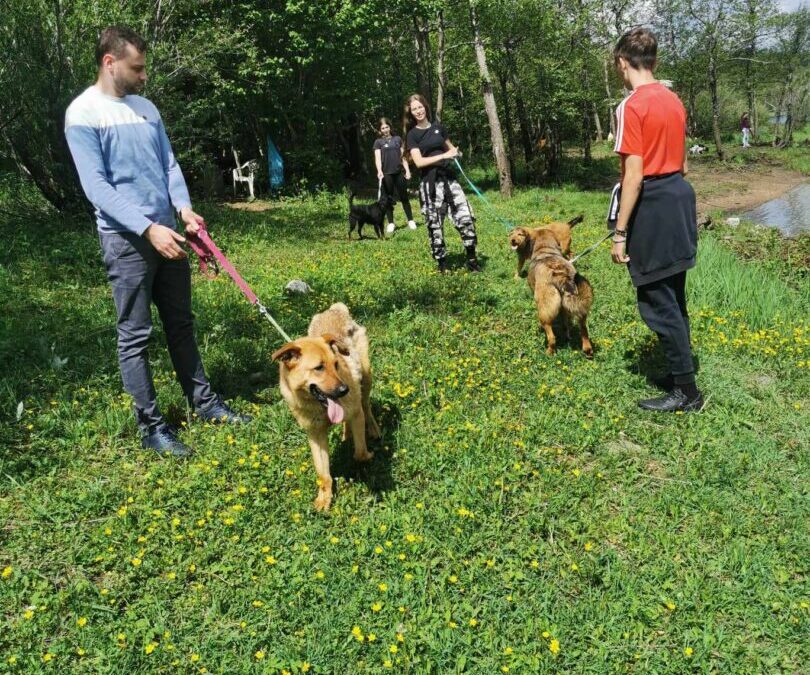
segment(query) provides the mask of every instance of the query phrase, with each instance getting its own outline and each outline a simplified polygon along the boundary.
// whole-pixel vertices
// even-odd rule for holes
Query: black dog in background
[[[363,238],[362,231],[362,227],[367,224],[373,225],[377,238],[384,239],[384,218],[391,199],[388,195],[380,194],[378,201],[368,205],[353,205],[354,192],[350,190],[349,199],[350,212],[349,215],[349,228],[348,235],[350,239],[353,230],[357,229],[359,239]]]

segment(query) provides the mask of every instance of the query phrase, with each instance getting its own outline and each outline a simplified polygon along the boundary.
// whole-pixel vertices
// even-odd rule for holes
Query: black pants
[[[165,331],[170,355],[177,377],[188,400],[197,408],[206,407],[216,399],[205,373],[193,331],[193,316],[191,306],[191,277],[188,259],[170,260],[163,258],[146,239],[133,233],[119,234],[100,234],[104,261],[117,312],[118,356],[125,391],[132,396],[138,425],[144,434],[153,431],[164,422],[159,408],[148,357],[148,344],[152,329],[151,303],[156,305]]]
[[[694,383],[695,379],[690,337],[690,327],[685,292],[686,270],[655,282],[637,287],[637,301],[639,312],[646,325],[658,335],[664,350],[675,385]]]
[[[388,222],[393,224],[393,210],[394,204],[397,199],[401,202],[408,221],[413,220],[413,216],[407,193],[407,185],[402,171],[395,174],[384,174],[381,189],[384,194],[392,198],[389,204],[387,212]]]

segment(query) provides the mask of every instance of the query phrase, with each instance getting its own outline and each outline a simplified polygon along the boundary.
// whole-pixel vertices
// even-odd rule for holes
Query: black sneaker
[[[679,387],[675,387],[666,396],[642,400],[637,403],[639,407],[646,410],[661,412],[695,412],[700,411],[705,403],[702,395],[699,391],[696,396],[689,398]]]
[[[473,273],[478,273],[483,272],[476,258],[471,258],[466,261],[466,265],[469,271]]]
[[[172,456],[180,458],[193,454],[193,450],[188,446],[184,444],[177,438],[175,429],[167,424],[164,424],[146,435],[142,436],[142,447],[154,449],[160,456]]]
[[[218,396],[214,402],[205,408],[194,410],[197,417],[204,421],[216,424],[223,423],[239,423],[244,424],[252,421],[252,416],[238,413],[229,406]]]
[[[447,265],[446,258],[442,258],[438,260],[438,272],[441,274],[445,274],[447,271]]]

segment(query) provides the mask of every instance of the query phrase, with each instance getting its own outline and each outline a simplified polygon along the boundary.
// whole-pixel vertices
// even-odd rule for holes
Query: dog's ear
[[[334,350],[345,356],[349,356],[350,352],[346,344],[340,339],[328,333],[321,336],[324,341]]]
[[[300,346],[292,342],[286,344],[274,353],[272,354],[271,359],[274,361],[279,361],[289,368],[295,367],[302,353]]]

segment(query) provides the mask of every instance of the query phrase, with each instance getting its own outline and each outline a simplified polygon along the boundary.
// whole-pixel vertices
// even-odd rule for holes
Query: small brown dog
[[[593,349],[589,336],[586,320],[593,301],[593,290],[586,278],[577,273],[573,265],[564,257],[558,240],[550,230],[541,231],[535,237],[533,252],[529,264],[527,281],[534,294],[540,324],[546,333],[548,354],[554,354],[556,349],[556,339],[552,327],[552,323],[562,311],[566,333],[568,331],[569,317],[578,321],[581,333],[582,349],[586,357],[592,358]]]
[[[515,278],[519,277],[525,263],[531,257],[534,244],[538,232],[545,230],[551,231],[560,244],[561,251],[565,257],[570,257],[571,251],[571,229],[577,224],[584,220],[584,216],[580,215],[567,222],[552,222],[537,228],[516,227],[509,234],[509,240],[511,248],[518,253],[518,263]]]
[[[345,304],[335,303],[327,310],[314,316],[309,327],[307,336],[286,344],[273,354],[272,359],[280,362],[280,387],[282,395],[300,426],[306,431],[318,480],[318,494],[314,502],[315,510],[329,510],[332,499],[332,480],[329,461],[328,432],[331,425],[343,423],[343,440],[354,437],[354,459],[359,462],[369,462],[375,456],[367,450],[366,430],[371,438],[380,438],[380,431],[371,409],[369,401],[372,381],[367,334],[365,328],[354,322]]]

